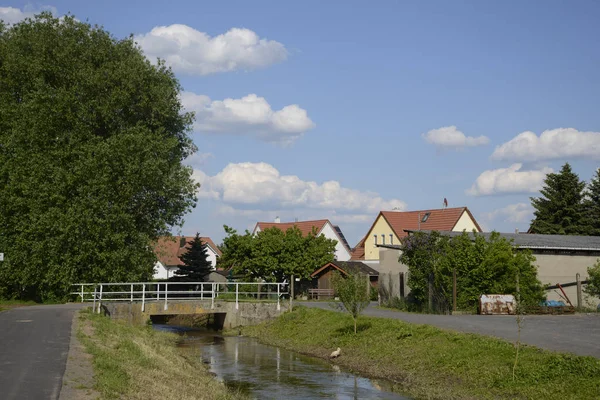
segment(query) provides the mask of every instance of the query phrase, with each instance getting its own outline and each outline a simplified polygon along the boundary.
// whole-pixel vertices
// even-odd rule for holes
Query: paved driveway
[[[4,400],[23,399],[34,400],[57,399],[59,395],[69,349],[72,319],[75,311],[80,308],[82,304],[68,304],[25,307],[17,308],[0,313],[0,398]]]
[[[559,315],[537,315],[525,316],[521,333],[521,341],[525,343],[550,350],[572,353],[600,358],[600,314],[589,314]],[[369,316],[399,319],[407,322],[432,325],[441,328],[492,336],[516,342],[517,336],[517,328],[515,316],[463,315],[436,315],[409,313],[377,308],[374,303],[365,310],[364,314]],[[295,304],[332,310],[330,303],[314,302],[304,302]]]

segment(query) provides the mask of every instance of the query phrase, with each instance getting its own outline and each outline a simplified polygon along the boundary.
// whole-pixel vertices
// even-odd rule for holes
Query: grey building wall
[[[403,293],[406,297],[410,290],[407,284],[408,274],[408,267],[398,261],[400,254],[400,250],[380,247],[379,250],[379,263],[377,266],[373,265],[373,268],[379,272],[379,288],[380,294],[386,301],[385,297],[399,297]],[[401,287],[403,284],[403,291]]]
[[[582,281],[588,279],[587,268],[595,264],[599,257],[596,255],[586,255],[582,252],[577,254],[544,253],[542,254],[533,252],[536,259],[535,263],[538,267],[538,277],[543,284],[548,284],[553,285],[560,283],[574,282],[576,279],[576,274],[579,273]],[[576,306],[577,298],[576,286],[572,286],[564,289],[571,302]],[[558,289],[547,291],[548,300],[562,300],[558,293],[562,293]],[[588,298],[587,300],[590,304],[590,306],[597,307],[600,302],[600,298]],[[584,302],[583,306],[587,306],[584,292]]]

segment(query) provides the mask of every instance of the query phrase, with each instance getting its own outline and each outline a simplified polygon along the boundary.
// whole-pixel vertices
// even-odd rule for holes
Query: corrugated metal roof
[[[522,248],[537,249],[560,250],[589,251],[600,251],[600,236],[586,236],[564,235],[532,234],[518,233],[500,233],[501,237],[514,241],[514,244]],[[454,237],[462,234],[462,232],[439,232],[443,235]],[[483,236],[487,239],[491,236],[491,232],[477,233]],[[415,230],[409,230],[406,232],[418,232]],[[422,232],[432,232],[429,230],[422,230]],[[469,235],[473,237],[472,231]]]

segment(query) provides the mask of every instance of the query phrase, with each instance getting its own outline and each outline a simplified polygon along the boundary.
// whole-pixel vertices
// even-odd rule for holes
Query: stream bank
[[[396,383],[396,390],[416,398],[439,399],[509,399],[519,398],[552,400],[579,399],[600,399],[600,359],[546,351],[534,347],[521,345],[518,361],[513,381],[513,368],[516,350],[514,343],[479,335],[453,332],[426,325],[412,324],[397,320],[372,317],[360,317],[358,326],[359,330],[355,335],[350,315],[325,310],[296,307],[293,312],[284,315],[275,320],[242,329],[243,334],[255,337],[262,343],[281,347],[308,355],[325,358],[337,347],[342,348],[342,355],[335,362],[341,366],[368,376],[387,379]]]

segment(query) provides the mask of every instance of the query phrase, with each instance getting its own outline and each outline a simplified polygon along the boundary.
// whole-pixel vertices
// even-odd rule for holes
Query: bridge
[[[219,328],[229,329],[234,327],[255,324],[278,316],[290,309],[290,303],[283,298],[289,297],[286,283],[226,282],[128,282],[124,283],[81,283],[73,285],[76,289],[71,294],[78,297],[79,301],[92,303],[93,312],[103,313],[114,319],[120,319],[136,324],[143,324],[157,316],[212,314],[214,324]]]

